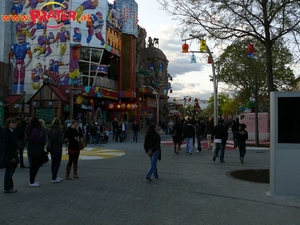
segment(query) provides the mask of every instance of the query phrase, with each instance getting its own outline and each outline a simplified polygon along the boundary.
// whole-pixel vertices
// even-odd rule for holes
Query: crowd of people
[[[246,124],[239,124],[239,119],[237,118],[232,121],[225,121],[220,118],[217,125],[215,127],[212,119],[198,121],[191,119],[184,120],[180,119],[175,120],[172,125],[173,126],[171,135],[172,135],[174,146],[174,153],[178,154],[182,144],[184,141],[186,144],[186,153],[191,154],[196,144],[196,152],[202,151],[202,146],[201,142],[203,139],[207,139],[208,150],[212,150],[212,142],[215,142],[215,147],[213,157],[214,162],[220,151],[220,162],[224,163],[225,146],[228,139],[228,132],[229,128],[231,128],[233,135],[234,148],[238,148],[240,153],[240,160],[242,164],[244,162],[244,158],[246,151],[246,141],[248,138],[248,133],[246,130]],[[165,130],[169,128],[165,126]]]
[[[52,184],[62,182],[63,178],[58,177],[58,172],[60,168],[63,147],[66,143],[68,156],[68,162],[66,168],[65,180],[71,180],[72,176],[70,174],[73,168],[73,178],[78,179],[78,161],[80,153],[79,143],[83,140],[87,143],[92,144],[106,143],[109,139],[109,132],[104,122],[100,124],[94,121],[91,125],[75,120],[67,120],[63,125],[59,117],[55,117],[49,127],[45,127],[45,122],[41,119],[34,117],[29,118],[25,116],[21,119],[8,118],[5,122],[3,129],[0,125],[0,149],[3,153],[3,157],[0,156],[0,167],[5,168],[4,185],[4,193],[14,193],[17,191],[14,187],[13,180],[13,175],[17,166],[20,164],[20,169],[29,168],[29,187],[39,187],[41,184],[36,179],[37,174],[43,163],[43,154],[46,149],[51,156],[51,171],[52,175],[51,180]],[[127,127],[126,123],[115,118],[112,123],[113,139],[117,142],[123,142],[127,140]],[[133,137],[133,142],[138,142],[138,133],[141,129],[135,120],[132,125]],[[23,156],[25,147],[27,148],[28,162],[28,166],[25,165]]]

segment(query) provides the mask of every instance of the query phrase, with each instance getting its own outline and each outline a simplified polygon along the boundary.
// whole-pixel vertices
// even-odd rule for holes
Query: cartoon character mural
[[[80,28],[76,27],[74,29],[73,42],[81,42],[82,36]]]
[[[88,0],[84,1],[75,11],[76,11],[76,18],[79,23],[82,21],[80,19],[83,14],[84,10],[92,9],[96,9],[96,8],[98,5],[98,0]]]
[[[69,73],[67,72],[63,72],[63,73],[59,75],[59,83],[62,85],[67,85],[69,82]]]
[[[64,6],[61,6],[61,9],[66,16],[62,16],[59,21],[58,19],[57,22],[58,24],[63,23],[65,25],[70,24],[70,20],[68,18],[69,12],[70,12],[68,8],[69,8],[68,4],[65,2],[61,4]]]
[[[17,22],[15,26],[16,30],[16,36],[19,36],[20,34],[24,34],[24,35],[32,40],[37,36],[35,36],[36,28],[34,26],[36,25],[32,22],[24,23],[26,22],[20,21],[22,22]]]
[[[66,44],[67,40],[70,40],[70,33],[64,26],[62,27],[61,27],[59,32],[57,33],[55,41],[56,39],[57,43],[57,48],[59,45],[60,50],[59,51],[59,60],[62,61],[62,58],[65,53],[67,46]]]
[[[77,45],[73,45],[70,49],[70,67],[69,80],[69,84],[75,84],[78,80],[80,77],[79,64],[80,54],[81,44],[75,44]]]
[[[45,45],[48,44],[49,44],[49,40],[47,38],[46,29],[44,29],[42,34],[38,37],[38,41],[37,45],[34,48],[32,54],[36,53],[38,51],[37,59],[39,59],[41,55],[45,53]],[[43,58],[45,61],[45,56]]]
[[[91,20],[87,22],[87,27],[89,27],[88,32],[88,36],[86,40],[87,43],[90,43],[91,40],[94,34],[95,34],[96,37],[101,41],[101,45],[104,45],[105,43],[105,41],[102,35],[102,28],[104,24],[103,16],[101,12],[96,12],[96,14],[91,14]]]
[[[11,11],[11,12],[13,15],[20,14],[22,13],[24,4],[25,4],[26,0],[14,0],[12,1],[13,5]]]
[[[57,82],[61,81],[60,80],[59,67],[62,66],[66,66],[70,64],[68,63],[64,63],[58,60],[50,59],[49,61],[49,65],[48,70],[45,71],[45,74],[51,77]]]
[[[120,11],[117,7],[116,1],[113,2],[115,3],[108,3],[107,21],[111,26],[121,29],[122,23],[121,15]]]
[[[43,71],[42,65],[41,63],[37,63],[35,68],[33,70],[32,68],[32,73],[31,77],[32,81],[32,89],[34,90],[38,90],[40,87],[40,80],[44,79],[43,73],[44,75],[44,69]]]
[[[13,44],[10,51],[9,56],[10,61],[13,65],[15,67],[14,72],[14,83],[13,92],[17,94],[19,80],[20,78],[20,92],[23,92],[24,90],[25,69],[31,62],[32,56],[31,47],[29,43],[25,41],[25,35],[21,33],[18,37],[18,43]],[[25,58],[27,54],[29,59],[25,64]],[[14,64],[13,56],[15,56],[16,61]]]
[[[31,10],[37,9],[36,8],[38,4],[38,3],[42,3],[45,1],[43,0],[28,0],[28,4],[27,4],[26,8],[29,8],[30,6]]]

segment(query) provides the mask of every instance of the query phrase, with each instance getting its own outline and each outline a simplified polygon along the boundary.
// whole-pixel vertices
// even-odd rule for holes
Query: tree
[[[248,37],[260,43],[264,46],[265,65],[267,77],[267,86],[268,92],[275,91],[274,87],[273,56],[272,48],[275,43],[283,39],[287,40],[289,39],[294,41],[295,46],[299,49],[298,45],[300,29],[300,1],[296,0],[188,0],[184,1],[180,0],[157,0],[162,6],[165,11],[169,13],[183,25],[183,32],[189,32],[192,34],[207,33],[213,38],[219,40],[225,40],[232,41],[241,38]]]
[[[223,115],[224,117],[224,112],[227,110],[225,106],[227,103],[227,102],[231,100],[229,96],[229,94],[223,93],[219,93],[218,96],[218,115],[222,116]],[[214,95],[212,94],[210,98],[208,100],[208,105],[205,110],[204,109],[203,115],[208,115],[206,114],[212,115],[214,112]],[[222,110],[226,109],[225,110],[225,111]]]
[[[229,90],[239,96],[244,96],[244,102],[248,101],[250,97],[254,97],[258,103],[258,101],[267,95],[267,84],[266,80],[267,72],[264,65],[265,65],[266,61],[264,57],[264,47],[261,43],[256,45],[256,52],[254,58],[248,58],[246,54],[245,47],[249,43],[249,39],[244,39],[236,42],[226,48],[225,51],[222,55],[222,59],[216,63],[217,68],[219,68],[218,79],[219,81],[224,82],[229,86]],[[293,85],[294,85],[295,77],[291,68],[287,66],[293,59],[293,57],[289,50],[282,44],[284,43],[278,41],[272,48],[273,55],[273,60],[274,90],[281,91],[290,90]]]
[[[248,58],[245,52],[245,47],[249,40],[246,39],[238,41],[228,47],[222,56],[222,60],[217,61],[217,66],[220,70],[218,76],[219,81],[222,81],[226,83],[236,95],[244,96],[244,101],[246,104],[250,97],[255,99],[254,105],[255,111],[255,143],[257,147],[259,144],[258,117],[258,106],[262,98],[266,99],[267,92],[266,71],[264,66],[265,64],[265,59],[262,53],[263,51],[263,45],[259,44],[256,46],[257,50],[254,58]],[[283,44],[284,43],[278,41],[272,48],[273,53],[273,60],[274,84],[275,90],[281,91],[290,89],[294,83],[295,77],[291,69],[286,65],[292,61],[292,55],[289,51]]]

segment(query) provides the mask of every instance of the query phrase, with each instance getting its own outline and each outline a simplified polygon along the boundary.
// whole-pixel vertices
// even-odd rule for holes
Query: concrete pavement
[[[0,225],[48,224],[77,225],[85,224],[118,225],[203,225],[238,225],[242,224],[251,225],[287,225],[295,225],[300,224],[300,199],[292,198],[270,197],[265,194],[269,191],[269,184],[247,182],[230,177],[230,171],[245,169],[262,169],[269,168],[269,149],[254,149],[247,151],[244,164],[239,163],[238,150],[227,150],[225,154],[225,163],[213,162],[210,151],[206,150],[190,155],[186,154],[183,148],[177,156],[173,151],[173,147],[165,144],[162,147],[162,161],[158,162],[159,180],[155,180],[150,184],[145,181],[145,175],[149,166],[149,160],[143,149],[143,139],[142,134],[138,143],[130,141],[122,143],[116,143],[110,140],[107,144],[95,146],[88,145],[89,149],[94,149],[93,155],[99,147],[103,150],[101,154],[106,155],[105,149],[110,157],[84,157],[79,162],[79,179],[65,180],[56,184],[51,183],[50,161],[41,168],[36,179],[41,183],[41,187],[28,187],[28,169],[17,169],[14,178],[15,187],[19,192],[12,194],[0,193]],[[63,160],[59,174],[60,177],[64,177],[67,160]],[[4,170],[0,170],[1,183],[3,189]],[[170,136],[161,134],[163,141],[170,140]],[[119,154],[113,156],[109,153],[115,149]]]

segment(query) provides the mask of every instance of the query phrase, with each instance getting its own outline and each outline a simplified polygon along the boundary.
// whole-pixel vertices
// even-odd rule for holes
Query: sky
[[[181,37],[177,21],[173,20],[166,12],[162,10],[160,4],[155,0],[135,0],[138,5],[138,13],[139,25],[147,31],[147,37],[159,38],[159,49],[161,49],[169,61],[168,72],[173,78],[172,85],[172,89],[173,93],[169,93],[170,99],[177,97],[182,99],[186,96],[196,97],[201,100],[207,100],[213,92],[213,82],[210,81],[209,75],[212,75],[212,65],[207,63],[207,59],[208,55],[204,53],[195,53],[197,63],[190,64],[191,53],[181,53],[181,47],[183,43],[182,38],[188,38],[190,34],[187,34],[183,37]],[[199,51],[199,45],[197,40],[187,41],[190,46],[189,51]],[[210,47],[209,43],[206,44]]]

